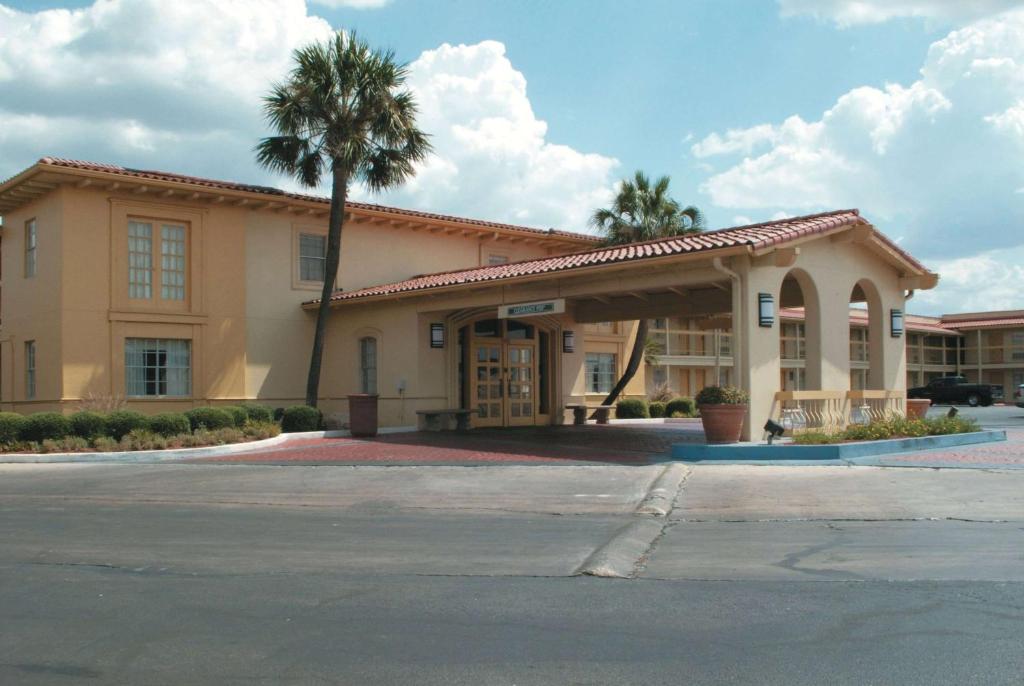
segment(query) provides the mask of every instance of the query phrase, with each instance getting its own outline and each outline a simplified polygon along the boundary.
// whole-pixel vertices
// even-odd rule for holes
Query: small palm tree
[[[416,127],[417,106],[413,95],[403,88],[407,75],[407,65],[396,63],[393,53],[374,50],[354,34],[340,31],[325,42],[308,45],[293,52],[294,66],[286,82],[275,84],[264,100],[266,117],[278,134],[261,140],[255,150],[259,165],[295,177],[303,186],[316,187],[328,172],[332,183],[324,282],[318,311],[306,391],[306,403],[316,408],[326,323],[340,259],[342,228],[350,184],[360,181],[374,193],[399,185],[415,174],[415,163],[424,160],[431,149],[427,135]]]
[[[662,176],[652,185],[648,177],[641,171],[636,171],[633,179],[624,179],[610,208],[595,210],[590,223],[604,235],[606,245],[618,245],[667,237],[698,233],[704,230],[705,224],[702,212],[694,206],[683,207],[669,195],[670,177]],[[641,319],[638,324],[635,341],[624,373],[601,404],[612,405],[638,370],[641,361],[654,355],[648,340],[648,319]]]

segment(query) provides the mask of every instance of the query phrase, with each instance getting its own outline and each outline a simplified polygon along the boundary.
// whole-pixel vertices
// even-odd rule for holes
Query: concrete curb
[[[610,541],[593,552],[572,575],[576,576],[581,575],[608,578],[630,578],[635,574],[637,566],[658,537],[662,534],[664,526],[662,521],[650,518],[635,519],[618,531]]]
[[[763,444],[741,444],[718,445],[692,444],[673,444],[671,454],[674,459],[688,462],[709,461],[803,461],[844,460],[857,458],[923,451],[1002,441],[1006,441],[1006,432],[1002,430],[984,430],[970,433],[823,445],[799,445],[787,444],[770,446]]]
[[[648,493],[635,510],[635,514],[659,517],[665,517],[671,512],[682,485],[691,473],[689,468],[680,463],[676,462],[667,465],[653,483]]]
[[[102,452],[49,453],[31,454],[0,454],[0,464],[7,463],[161,463],[193,458],[213,457],[258,451],[279,446],[295,439],[338,438],[351,437],[350,432],[345,430],[284,433],[268,439],[223,445],[164,450]],[[403,433],[416,430],[415,427],[389,427],[380,429],[379,434]]]

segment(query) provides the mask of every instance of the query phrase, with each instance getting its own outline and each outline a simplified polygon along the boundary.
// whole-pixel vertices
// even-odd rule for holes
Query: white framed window
[[[134,299],[152,299],[153,268],[152,224],[134,221],[129,221],[128,228],[129,298]]]
[[[492,254],[494,253],[488,255],[488,265],[500,265],[509,263],[509,258],[507,255],[499,254]]]
[[[299,234],[299,281],[323,283],[326,273],[326,262],[327,236],[318,234]]]
[[[366,394],[377,394],[377,390],[378,386],[377,381],[378,372],[377,367],[377,339],[373,337],[362,337],[359,342],[360,364],[360,392]]]
[[[132,219],[128,223],[128,293],[131,300],[152,300],[154,296],[154,284],[160,282],[159,300],[182,303],[186,298],[188,260],[187,255],[188,228],[183,223],[160,222]]]
[[[163,224],[161,228],[161,298],[166,300],[185,301],[186,270],[186,230],[183,225]]]
[[[26,372],[25,379],[25,396],[28,401],[36,398],[36,341],[25,341],[25,368]]]
[[[130,397],[187,397],[191,395],[191,341],[178,339],[152,339],[130,338],[125,340],[126,395]]]
[[[38,247],[37,242],[37,225],[35,219],[30,219],[25,223],[24,236],[24,274],[25,278],[31,278],[35,276],[37,272],[37,251]]]
[[[612,353],[587,353],[585,366],[586,378],[586,393],[607,393],[611,391],[616,379],[616,355]]]

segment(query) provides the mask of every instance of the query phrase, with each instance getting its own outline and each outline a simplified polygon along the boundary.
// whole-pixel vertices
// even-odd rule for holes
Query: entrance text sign
[[[498,316],[502,319],[515,318],[553,314],[565,313],[565,299],[550,300],[499,306]]]

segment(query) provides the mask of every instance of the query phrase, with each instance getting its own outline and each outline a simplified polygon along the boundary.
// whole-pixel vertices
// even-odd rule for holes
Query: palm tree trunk
[[[644,357],[648,330],[648,319],[640,319],[638,324],[635,341],[625,370],[622,376],[602,403],[602,405],[612,405],[628,384],[635,376]]]
[[[321,298],[318,309],[306,391],[306,405],[317,408],[326,325],[330,309],[330,298],[333,292],[340,260],[342,231],[347,193],[348,175],[335,164],[332,173],[332,193],[325,265],[325,275]]]

